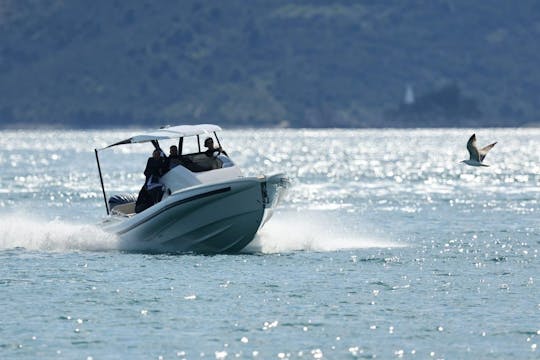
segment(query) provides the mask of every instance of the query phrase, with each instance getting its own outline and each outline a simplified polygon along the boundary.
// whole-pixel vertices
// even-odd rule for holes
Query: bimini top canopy
[[[169,139],[174,139],[199,135],[204,134],[210,134],[214,132],[223,130],[219,126],[211,124],[201,124],[197,125],[182,125],[165,127],[160,129],[144,133],[138,134],[122,141],[109,145],[106,148],[124,144],[139,143]]]

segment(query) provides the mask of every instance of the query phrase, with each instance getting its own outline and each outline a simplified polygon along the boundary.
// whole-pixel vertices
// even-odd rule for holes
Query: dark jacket
[[[166,169],[165,170],[166,164],[161,158],[156,160],[152,157],[148,159],[146,167],[144,171],[144,175],[146,176],[146,182],[148,182],[149,178],[152,177],[152,181],[150,182],[158,182],[160,177],[165,173]]]

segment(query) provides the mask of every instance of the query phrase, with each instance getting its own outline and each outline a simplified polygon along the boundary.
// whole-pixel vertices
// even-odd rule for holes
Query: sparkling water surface
[[[247,175],[285,171],[293,184],[277,213],[242,255],[160,254],[130,251],[129,244],[122,244],[98,228],[105,211],[93,150],[131,136],[136,131],[1,131],[0,145],[0,359],[228,359],[239,358],[266,359],[306,358],[310,359],[399,358],[438,359],[536,359],[540,357],[540,258],[540,129],[484,129],[420,130],[233,130],[220,134],[223,147]],[[143,144],[99,151],[107,194],[138,191],[144,180],[142,172],[153,147]],[[474,131],[480,146],[499,141],[484,160],[491,167],[475,168],[458,163],[469,157],[464,144]]]

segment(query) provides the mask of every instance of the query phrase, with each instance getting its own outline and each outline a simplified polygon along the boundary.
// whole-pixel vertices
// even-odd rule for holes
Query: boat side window
[[[227,155],[220,146],[216,146],[213,142],[214,140],[210,137],[197,137],[196,136],[183,138],[178,144],[178,148],[175,144],[170,147],[177,147],[178,164],[193,172],[203,172],[230,166],[232,166],[232,161],[225,161],[222,159],[223,155]],[[210,152],[213,148],[216,156]],[[173,167],[169,165],[169,169]]]
[[[200,147],[198,143],[197,137],[193,136],[189,137],[183,138],[182,143],[182,147],[178,149],[181,150],[179,155],[189,155],[191,154],[200,152]]]
[[[181,166],[193,172],[197,172],[202,171],[192,160],[189,154],[186,154],[186,149],[193,151],[197,151],[197,146],[195,141],[184,141],[184,138],[182,138],[176,142],[170,142],[169,150],[169,154],[166,161],[167,165],[166,173],[176,166]]]
[[[197,172],[206,171],[204,167],[201,167],[198,163],[194,161],[192,155],[188,154],[184,155],[181,155],[181,165],[192,172]]]
[[[188,167],[189,170],[193,172],[201,172],[208,171],[216,169],[221,168],[222,162],[217,159],[213,157],[209,157],[203,152],[196,153],[188,154],[184,155],[184,157],[188,158],[192,164],[191,168]]]

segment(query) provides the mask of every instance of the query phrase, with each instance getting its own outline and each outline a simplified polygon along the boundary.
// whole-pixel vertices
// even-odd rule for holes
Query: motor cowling
[[[136,202],[137,198],[137,194],[118,194],[111,196],[108,201],[109,209],[113,209],[116,206],[128,203],[135,202]]]

